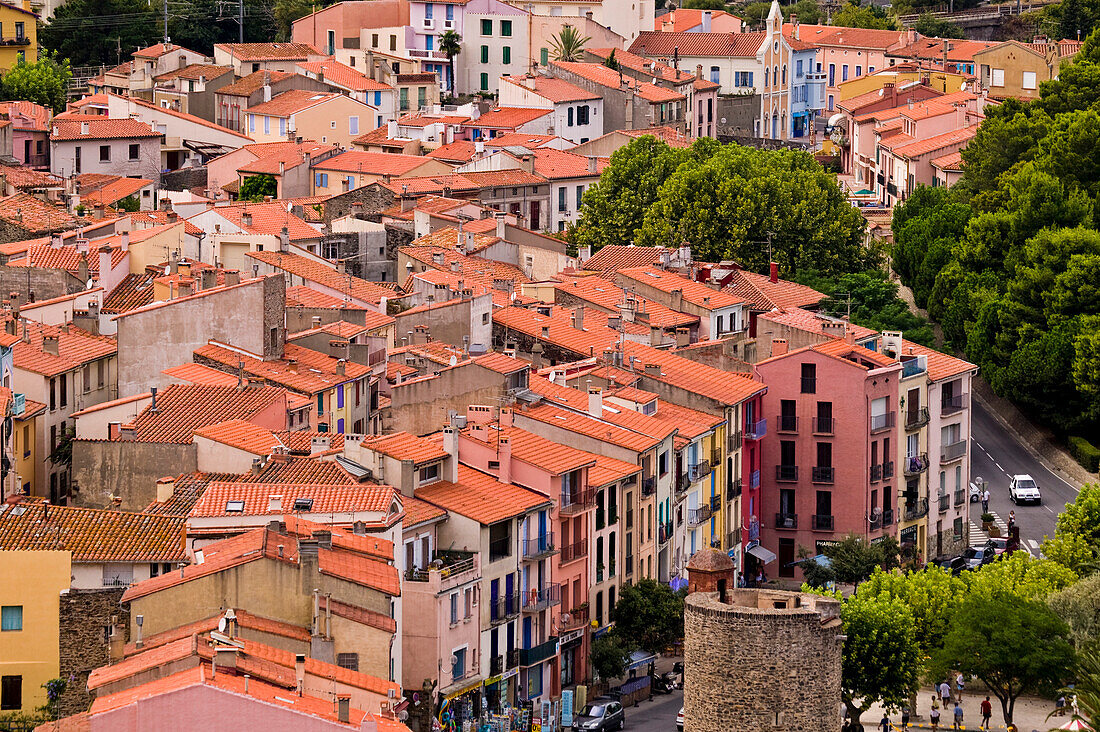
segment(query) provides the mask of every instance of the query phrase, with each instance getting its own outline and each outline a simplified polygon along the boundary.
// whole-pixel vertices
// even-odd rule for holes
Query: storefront
[[[489,678],[484,682],[484,693],[486,708],[490,714],[502,714],[512,706],[512,701],[515,697],[514,690],[515,680],[518,679],[519,668],[512,668],[506,672]]]
[[[586,676],[585,669],[585,657],[583,652],[585,629],[583,627],[576,630],[564,633],[560,636],[561,660],[561,687],[565,688],[584,681]]]
[[[461,730],[467,724],[476,725],[481,718],[484,707],[483,693],[483,680],[478,680],[456,690],[452,691],[445,689],[440,694],[441,698],[438,710],[437,719],[444,730]]]

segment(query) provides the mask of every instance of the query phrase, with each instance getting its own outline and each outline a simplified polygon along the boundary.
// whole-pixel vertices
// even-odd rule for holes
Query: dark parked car
[[[609,701],[599,700],[594,703],[586,705],[579,713],[574,721],[574,728],[581,730],[591,730],[597,732],[607,732],[611,730],[623,730],[625,723],[625,717],[622,705],[616,701]]]
[[[958,556],[937,560],[933,563],[948,571],[953,575],[958,576],[963,570],[968,568],[965,560],[963,556]]]
[[[989,546],[985,546],[981,548],[968,547],[964,552],[962,557],[966,564],[966,569],[976,569],[997,559],[997,553],[995,549]]]

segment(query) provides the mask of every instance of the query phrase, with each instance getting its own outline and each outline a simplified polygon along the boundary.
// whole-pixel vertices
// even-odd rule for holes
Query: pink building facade
[[[755,365],[754,377],[769,385],[762,405],[772,428],[762,445],[760,525],[761,545],[778,556],[772,577],[795,578],[800,572],[794,565],[801,547],[813,555],[852,532],[873,542],[895,531],[897,471],[893,462],[899,439],[897,412],[901,365],[894,360],[845,340],[838,340],[783,354],[784,340],[773,343],[774,356]]]

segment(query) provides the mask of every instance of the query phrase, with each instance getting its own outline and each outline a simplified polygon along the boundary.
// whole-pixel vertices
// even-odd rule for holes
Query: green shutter
[[[480,87],[482,91],[487,91],[489,87],[489,78],[487,73],[480,73]]]
[[[483,64],[489,63],[489,47],[486,45],[482,45],[480,48],[480,59]]]
[[[501,36],[507,37],[511,37],[512,33],[512,21],[508,20],[501,20]]]
[[[548,48],[540,48],[540,64],[544,66],[548,66],[549,61],[548,56]]]
[[[481,19],[481,35],[486,36],[492,36],[492,19]]]
[[[503,48],[503,63],[507,65],[511,63],[511,49],[508,45]]]

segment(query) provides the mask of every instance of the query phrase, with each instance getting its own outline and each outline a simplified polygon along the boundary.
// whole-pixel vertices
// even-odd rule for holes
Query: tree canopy
[[[907,303],[898,296],[898,285],[890,280],[884,271],[876,268],[864,271],[847,273],[838,276],[827,277],[814,270],[795,273],[793,279],[830,296],[821,303],[820,311],[836,317],[850,317],[851,322],[880,332],[884,330],[902,331],[908,340],[930,346],[934,344],[934,334],[931,326],[927,320],[912,313]]]
[[[632,649],[630,645],[615,628],[592,641],[590,657],[594,669],[601,680],[616,678],[622,676],[628,663]]]
[[[898,28],[896,20],[880,7],[874,5],[862,6],[858,1],[848,3],[832,15],[832,25],[857,28],[893,30]]]
[[[278,184],[276,179],[271,174],[257,174],[245,178],[241,183],[238,198],[243,201],[262,202],[266,196],[276,196]]]
[[[1073,502],[1067,504],[1058,517],[1054,537],[1047,539],[1042,546],[1044,555],[1082,575],[1096,573],[1100,568],[1100,484],[1084,485]]]
[[[863,270],[878,261],[878,253],[862,245],[864,222],[858,211],[849,205],[836,182],[808,153],[788,150],[766,151],[701,138],[687,148],[673,148],[651,136],[643,136],[614,152],[599,182],[585,191],[579,224],[571,232],[571,244],[596,248],[609,244],[663,245],[677,247],[686,241],[697,258],[705,261],[736,260],[747,269],[761,271],[768,266],[767,238],[771,232],[773,258],[785,273],[815,268],[828,275]]]
[[[683,637],[683,620],[684,608],[683,597],[664,584],[650,579],[643,579],[634,584],[621,587],[619,598],[612,613],[612,619],[616,625],[616,630],[627,643],[653,653],[660,652],[667,646]]]
[[[861,714],[877,702],[888,707],[898,707],[906,703],[918,685],[918,661],[914,619],[911,610],[902,599],[884,594],[862,596],[858,594],[844,602],[841,614],[845,636],[842,659],[842,700],[848,708],[851,719],[858,724]]]
[[[58,61],[55,56],[46,52],[35,64],[21,60],[0,79],[0,95],[5,100],[21,100],[30,101],[52,109],[56,114],[65,110],[67,101],[67,85],[72,75],[68,60]]]
[[[966,37],[962,28],[949,20],[935,16],[924,12],[913,27],[920,34],[934,38],[961,39]]]

